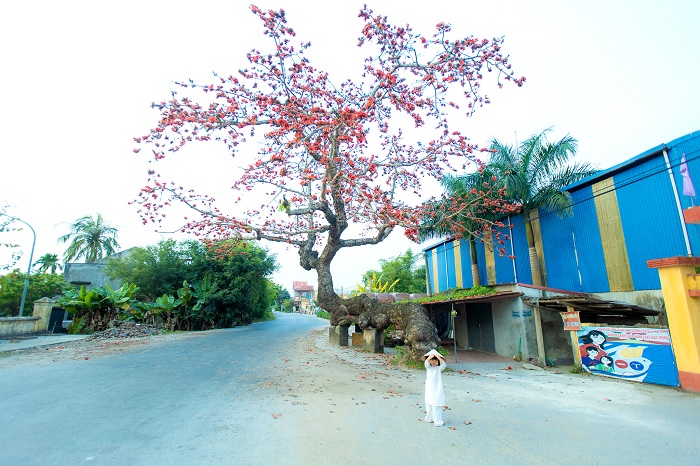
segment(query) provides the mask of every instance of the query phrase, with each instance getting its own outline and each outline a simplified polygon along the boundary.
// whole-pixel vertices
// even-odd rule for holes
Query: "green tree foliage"
[[[119,245],[116,239],[118,232],[116,228],[112,227],[104,220],[99,212],[96,217],[89,216],[85,216],[78,219],[69,227],[70,231],[65,235],[59,237],[58,241],[62,243],[71,242],[64,254],[64,262],[67,263],[74,259],[84,258],[86,262],[90,263],[107,256],[114,254],[119,247]]]
[[[209,261],[209,273],[216,278],[220,289],[214,299],[217,310],[217,321],[227,326],[263,319],[272,307],[275,301],[276,294],[275,285],[266,277],[273,273],[277,266],[276,259],[265,250],[254,243],[246,242],[225,248],[226,253],[217,260]]]
[[[395,288],[400,279],[397,279],[393,281],[384,281],[382,274],[378,276],[374,270],[373,272],[368,272],[363,278],[363,283],[358,286],[358,293],[375,293],[396,292]]]
[[[128,256],[121,258],[109,258],[106,262],[105,272],[110,278],[137,285],[140,290],[138,296],[142,301],[154,301],[167,295],[180,300],[179,308],[174,309],[170,321],[173,327],[179,329],[198,329],[216,327],[230,327],[240,323],[247,323],[269,317],[264,314],[273,307],[278,295],[278,287],[267,278],[277,267],[275,259],[254,243],[243,243],[228,246],[225,253],[217,252],[217,245],[208,246],[196,241],[177,242],[173,240],[164,240],[153,246],[134,249]],[[159,313],[161,308],[156,307],[155,314]]]
[[[22,273],[17,269],[9,273],[0,277],[0,316],[14,316],[18,315],[22,295],[26,278],[26,274]],[[53,274],[47,274],[38,273],[29,276],[29,285],[27,291],[26,302],[29,306],[33,306],[33,302],[44,297],[52,298],[62,293],[63,289],[70,286],[61,276]],[[31,316],[31,310],[26,314]]]
[[[577,140],[567,135],[560,140],[552,143],[548,141],[546,136],[551,127],[539,133],[529,137],[516,147],[504,144],[493,138],[490,148],[493,153],[488,164],[489,169],[503,185],[507,199],[520,206],[526,225],[526,234],[529,250],[533,285],[542,285],[542,276],[532,226],[532,221],[538,209],[542,207],[556,211],[561,215],[570,213],[571,199],[570,194],[562,189],[566,186],[598,172],[589,163],[570,163],[571,158],[575,156],[578,144]]]
[[[363,277],[363,286],[372,286],[367,280],[374,276],[381,277],[381,283],[386,284],[394,284],[391,290],[392,292],[415,293],[424,293],[426,289],[426,284],[425,265],[421,263],[423,256],[419,253],[415,253],[408,248],[404,253],[389,259],[383,259],[379,261],[380,266],[380,270],[368,270]]]
[[[284,312],[293,312],[293,302],[291,294],[284,288],[280,284],[271,283],[271,286],[274,293],[274,299],[273,304],[274,310]]]
[[[171,239],[161,241],[156,245],[143,248],[135,248],[124,258],[111,257],[106,260],[105,271],[106,275],[113,279],[117,279],[125,283],[133,283],[139,286],[138,298],[144,301],[154,301],[164,294],[174,295],[185,281],[193,283],[199,280],[203,274],[205,265],[194,267],[192,263],[206,264],[206,248],[200,243],[196,241],[177,242]]]
[[[280,285],[275,285],[275,286],[277,290],[277,297],[278,302],[290,299],[292,299],[291,295],[288,290],[284,288]]]
[[[61,270],[63,268],[59,261],[57,254],[46,253],[37,260],[33,265],[34,267],[38,267],[39,272],[44,273],[50,272],[51,274],[55,274],[57,270]]]

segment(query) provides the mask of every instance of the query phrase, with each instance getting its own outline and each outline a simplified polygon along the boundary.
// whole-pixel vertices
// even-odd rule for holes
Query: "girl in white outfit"
[[[433,422],[436,427],[443,426],[443,409],[445,402],[444,390],[441,375],[442,371],[446,368],[446,364],[441,354],[435,350],[432,350],[423,356],[426,371],[425,392],[426,413],[425,422]]]

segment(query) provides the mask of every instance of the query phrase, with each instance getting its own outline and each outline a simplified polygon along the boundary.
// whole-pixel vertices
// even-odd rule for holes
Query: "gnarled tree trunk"
[[[406,346],[406,353],[402,358],[418,359],[424,354],[432,349],[436,349],[438,345],[438,338],[436,328],[430,320],[424,307],[415,303],[398,304],[381,302],[373,296],[361,295],[346,299],[339,297],[333,289],[330,273],[317,269],[319,281],[318,301],[320,306],[330,314],[330,326],[357,324],[363,329],[368,328],[383,330],[393,324],[396,328],[404,331],[404,342]]]

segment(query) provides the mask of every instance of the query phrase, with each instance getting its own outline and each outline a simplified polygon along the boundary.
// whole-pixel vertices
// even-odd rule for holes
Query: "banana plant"
[[[78,322],[82,321],[84,323],[79,327],[94,330],[95,315],[102,303],[103,298],[98,289],[87,289],[83,284],[78,291],[67,289],[57,302],[59,306],[73,315],[73,321]]]
[[[173,330],[173,324],[174,310],[182,304],[182,300],[178,299],[171,295],[165,294],[164,295],[156,299],[155,303],[152,309],[155,316],[159,316],[164,321],[166,328]]]
[[[186,326],[187,330],[191,330],[191,320],[194,318],[195,314],[192,303],[196,296],[192,286],[185,280],[182,287],[177,290],[178,297],[182,302],[182,306],[178,310],[176,317],[177,321],[173,325],[181,330],[183,326]]]
[[[196,315],[202,319],[202,330],[204,330],[209,322],[213,322],[213,312],[215,309],[211,302],[213,298],[218,290],[218,283],[212,280],[209,274],[205,274],[201,283],[194,285],[194,295],[197,299],[197,302],[193,305],[193,310]]]
[[[134,295],[140,289],[134,284],[129,285],[125,283],[119,288],[115,290],[108,284],[105,285],[103,304],[108,307],[111,313],[116,317],[120,310],[124,313],[129,311],[135,302]]]
[[[392,291],[400,280],[401,279],[397,279],[391,283],[386,282],[382,284],[382,280],[383,274],[378,279],[376,273],[371,274],[367,273],[364,280],[365,284],[358,284],[358,293],[387,293]]]

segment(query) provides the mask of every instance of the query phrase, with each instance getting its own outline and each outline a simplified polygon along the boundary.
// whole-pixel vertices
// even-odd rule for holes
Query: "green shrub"
[[[318,317],[330,320],[330,315],[327,311],[323,310],[319,310],[315,313]]]
[[[389,362],[393,365],[397,365],[402,364],[407,367],[415,369],[423,369],[424,365],[423,361],[418,360],[410,358],[404,358],[406,351],[405,346],[395,346],[396,353],[396,357],[392,358],[393,359]]]

